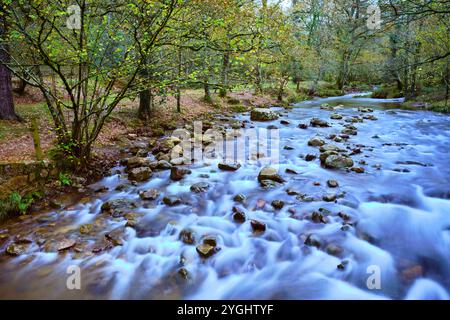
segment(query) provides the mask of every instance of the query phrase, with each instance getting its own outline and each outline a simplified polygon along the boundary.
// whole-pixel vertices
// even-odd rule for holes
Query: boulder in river
[[[216,252],[215,247],[208,244],[206,244],[202,243],[196,247],[196,250],[198,253],[202,258],[206,258],[210,257]]]
[[[270,121],[278,119],[279,115],[268,108],[256,108],[251,111],[250,118],[253,121]]]
[[[101,211],[109,214],[115,218],[120,217],[121,217],[132,210],[136,208],[136,204],[132,201],[128,199],[116,199],[105,202],[101,207]]]
[[[327,181],[327,183],[328,187],[333,188],[335,188],[339,186],[338,181],[330,179],[330,180]]]
[[[356,173],[364,173],[365,171],[365,169],[361,167],[352,167],[350,170]]]
[[[251,220],[251,226],[253,231],[257,233],[261,233],[265,231],[266,229],[266,224],[262,222],[255,220]]]
[[[357,135],[357,131],[352,129],[346,128],[342,130],[341,133],[342,133],[341,137],[344,138],[342,135]]]
[[[139,193],[141,199],[146,200],[155,200],[159,197],[160,193],[157,189],[150,189]]]
[[[308,127],[308,125],[303,123],[302,123],[298,125],[298,128],[303,129],[307,129]]]
[[[334,193],[332,193],[324,195],[322,199],[327,202],[332,202],[336,201],[337,197],[338,196]]]
[[[244,202],[246,200],[246,196],[242,194],[238,194],[234,196],[233,199],[236,202]]]
[[[195,193],[201,193],[207,191],[210,187],[210,185],[208,183],[204,182],[194,183],[190,188],[190,190]]]
[[[321,139],[318,137],[315,137],[311,138],[308,142],[308,144],[309,146],[318,147],[325,145],[325,141]]]
[[[151,177],[152,173],[151,169],[147,167],[140,167],[132,169],[129,173],[128,178],[133,181],[140,182],[148,180]]]
[[[330,126],[327,121],[317,118],[312,118],[310,121],[311,126],[316,127],[330,127]]]
[[[343,116],[339,114],[332,114],[330,117],[330,119],[336,120],[340,120],[343,119]]]
[[[218,164],[218,168],[225,171],[234,171],[238,170],[241,166],[241,164],[237,162],[223,162],[225,163],[220,163]]]
[[[320,152],[334,151],[335,152],[341,152],[346,151],[342,149],[335,145],[329,144],[327,144],[320,147]]]
[[[126,162],[127,169],[130,170],[139,167],[149,167],[151,163],[150,159],[142,157],[138,157],[136,156],[128,159]]]
[[[309,234],[311,235],[308,235],[304,243],[309,246],[314,246],[318,248],[320,248],[322,244],[322,240],[321,239],[318,235],[313,234]]]
[[[245,222],[246,218],[246,216],[244,212],[240,209],[236,207],[233,207],[233,220],[239,223],[241,223]]]
[[[186,174],[190,174],[191,172],[189,169],[181,168],[174,166],[171,168],[170,179],[174,181],[179,181],[183,179],[183,178]]]
[[[343,155],[331,155],[327,157],[324,163],[325,168],[335,169],[339,169],[348,168],[352,167],[354,163],[352,159],[350,157]]]
[[[195,243],[195,234],[193,230],[191,229],[183,229],[180,233],[179,237],[180,239],[183,243],[191,245]]]
[[[181,204],[181,199],[176,196],[172,196],[168,195],[170,196],[165,196],[162,200],[163,203],[169,206],[175,206]]]
[[[313,154],[307,154],[305,157],[305,161],[309,162],[315,160],[317,156]]]
[[[274,168],[270,167],[266,166],[268,167],[264,167],[260,172],[258,176],[258,180],[260,183],[265,180],[268,180],[273,181],[279,183],[283,183],[285,182],[283,178],[279,175],[277,170]]]
[[[280,200],[273,200],[271,203],[272,207],[276,209],[281,209],[283,208],[285,204],[284,201]]]

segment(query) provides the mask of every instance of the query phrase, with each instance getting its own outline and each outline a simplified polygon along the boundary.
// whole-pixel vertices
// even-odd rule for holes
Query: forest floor
[[[229,94],[224,98],[220,98],[217,94],[213,94],[213,105],[203,102],[203,94],[201,90],[186,90],[182,93],[181,104],[181,113],[176,113],[176,101],[174,97],[161,98],[156,101],[154,117],[146,123],[137,118],[138,100],[126,100],[119,105],[107,121],[95,145],[94,153],[100,156],[112,157],[113,148],[122,137],[135,132],[146,132],[150,135],[157,136],[163,135],[166,131],[178,127],[182,124],[214,113],[221,113],[247,109],[247,108],[265,106],[276,103],[270,96],[255,96],[248,90]],[[28,89],[24,95],[20,96],[16,95],[15,100],[16,111],[23,120],[22,122],[0,121],[0,162],[15,162],[35,159],[35,154],[32,136],[30,130],[30,122],[34,117],[38,120],[41,145],[46,158],[50,156],[52,150],[55,146],[55,137],[51,117],[41,95],[33,89]]]

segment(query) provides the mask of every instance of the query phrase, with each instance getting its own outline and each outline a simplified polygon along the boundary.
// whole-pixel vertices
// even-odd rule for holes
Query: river
[[[123,165],[115,168],[112,175],[91,186],[92,191],[105,186],[110,191],[93,194],[64,209],[43,213],[21,222],[14,221],[0,226],[0,234],[8,234],[0,244],[3,253],[14,235],[19,234],[26,251],[15,257],[5,254],[0,255],[0,298],[57,299],[372,299],[449,299],[450,285],[450,119],[449,115],[417,110],[402,110],[402,99],[380,100],[353,95],[311,100],[296,104],[292,109],[273,109],[280,113],[280,119],[269,122],[252,122],[256,126],[277,125],[280,135],[280,156],[279,173],[286,182],[267,189],[261,187],[257,179],[261,166],[248,164],[233,172],[218,170],[216,163],[197,163],[190,166],[192,172],[179,181],[169,180],[170,171],[156,171],[148,182],[129,183]],[[319,158],[305,161],[306,154],[319,155],[318,147],[308,146],[308,140],[317,135],[327,142],[348,150],[356,166],[364,168],[364,173],[322,168]],[[126,199],[137,204],[130,210],[138,225],[124,227],[126,221],[122,217],[114,218],[100,212],[103,203],[115,199]],[[196,250],[196,245],[180,241],[181,230],[189,230],[191,238],[198,244],[206,236],[213,237],[215,250],[213,255],[205,259]],[[357,134],[338,142],[330,141],[329,135],[339,135],[347,118],[368,116],[376,117],[351,124],[357,128]],[[104,242],[105,232],[121,230],[115,245],[104,250],[92,250],[92,244]],[[60,253],[51,246],[63,238],[78,242],[68,250]],[[80,270],[80,289],[68,290],[67,283],[72,274],[70,270]],[[138,192],[156,188],[161,195],[154,201],[141,201]],[[300,123],[309,123],[312,117],[326,120],[332,126],[297,128]],[[204,181],[211,187],[202,193],[191,193],[190,185]],[[181,204],[168,206],[160,200],[169,194],[180,198]],[[245,223],[233,221],[233,206],[246,213]],[[256,234],[252,229],[250,218],[264,223],[267,230]],[[332,193],[338,196],[336,201],[324,201],[323,196]],[[234,115],[238,121],[249,120],[249,113]],[[276,209],[270,204],[274,200],[283,201],[284,207]],[[336,180],[339,186],[331,189],[327,184],[327,180]],[[238,194],[246,195],[244,202],[236,202],[234,198]],[[319,107],[325,103],[337,107],[332,111]],[[81,225],[90,225],[94,229],[81,233]],[[357,107],[372,108],[373,112],[360,112]],[[342,115],[343,119],[329,119],[335,113]]]

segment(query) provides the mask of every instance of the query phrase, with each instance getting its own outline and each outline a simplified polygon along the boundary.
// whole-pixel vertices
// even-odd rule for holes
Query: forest
[[[448,229],[450,201],[448,161],[449,118],[450,4],[445,0],[5,0],[0,1],[0,298],[21,298],[180,299],[318,299],[337,298],[449,299],[448,235],[435,239],[431,233]],[[245,149],[240,159],[224,159],[216,144],[222,135],[232,140],[244,136],[255,149],[242,140],[235,154]],[[261,130],[280,144],[277,150],[262,150],[261,134],[248,138],[250,130]],[[82,270],[82,285],[66,286],[66,268],[74,265]],[[370,270],[380,270],[383,287],[364,278]],[[28,268],[22,265],[26,257],[41,275],[18,276]],[[321,276],[325,284],[314,294],[297,289],[303,285],[315,292],[314,284]],[[267,290],[253,287],[260,277],[267,280]],[[208,286],[223,289],[209,296]],[[393,227],[404,218],[405,226],[393,231]],[[316,275],[306,270],[310,264],[316,266]],[[147,286],[138,284],[137,277],[145,277]],[[51,258],[43,258],[43,253],[59,253]],[[30,290],[19,291],[28,281]],[[281,291],[281,283],[292,284]],[[208,152],[220,157],[205,158]],[[291,274],[290,265],[299,266]]]

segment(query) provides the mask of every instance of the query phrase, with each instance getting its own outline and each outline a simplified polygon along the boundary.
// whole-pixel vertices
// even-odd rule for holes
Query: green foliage
[[[69,186],[73,183],[72,182],[69,175],[65,173],[60,172],[59,175],[58,179],[62,186]]]
[[[26,214],[29,208],[33,203],[36,199],[40,199],[43,195],[42,192],[35,192],[29,193],[22,197],[18,192],[13,192],[9,197],[4,200],[0,200],[0,221],[4,221],[9,218],[22,214]]]
[[[373,92],[371,96],[372,98],[381,99],[385,99],[398,98],[403,97],[403,92],[399,91],[396,86],[388,86],[384,85],[379,88]]]
[[[242,105],[232,105],[231,110],[234,112],[239,113],[243,113],[248,111],[248,108],[246,106]]]

